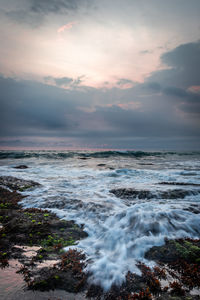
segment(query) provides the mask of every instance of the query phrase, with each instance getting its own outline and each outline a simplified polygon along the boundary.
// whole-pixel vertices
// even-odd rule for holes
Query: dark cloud
[[[193,75],[196,71],[200,72],[200,42],[195,42],[197,43],[189,43],[182,45],[179,46],[171,51],[168,52],[162,55],[161,58],[162,62],[166,64],[171,67],[184,71],[188,70],[192,70]]]
[[[157,82],[147,82],[149,83],[145,83],[142,85],[144,89],[147,89],[152,90],[156,92],[159,92],[161,89],[161,85]]]
[[[133,84],[135,83],[131,80],[125,78],[121,78],[117,81],[117,85],[122,86],[128,84]]]
[[[52,81],[58,86],[67,86],[69,85],[74,81],[73,78],[67,77],[56,78],[51,76],[47,76],[43,78],[46,80],[44,81],[49,82],[49,81],[52,82]]]
[[[151,74],[148,81],[152,82],[157,82],[164,86],[168,85],[169,86],[174,86],[174,85],[178,88],[187,88],[193,85],[200,85],[200,41],[197,42],[184,44],[172,50],[163,54],[161,58],[162,63],[166,64],[170,68],[168,69],[157,71]]]
[[[184,112],[189,113],[193,115],[193,117],[198,118],[197,122],[198,121],[199,123],[200,107],[200,101],[197,103],[184,103],[180,104],[180,109]]]
[[[45,132],[61,131],[65,129],[72,128],[74,125],[73,119],[69,122],[66,115],[73,112],[73,103],[65,100],[67,98],[65,93],[63,90],[53,87],[37,83],[25,81],[20,82],[10,79],[0,78],[0,85],[1,93],[0,97],[1,107],[1,116],[0,120],[1,130],[1,135],[30,134],[35,134]]]
[[[163,93],[170,96],[174,96],[182,98],[184,98],[189,94],[183,89],[172,86],[171,87],[167,87],[163,89]]]
[[[74,10],[78,9],[78,7],[81,1],[79,0],[30,0],[30,10],[35,13],[42,13],[46,14],[47,13],[51,13],[66,12],[66,10]]]
[[[172,111],[171,116],[164,111],[154,108],[154,111],[150,113],[150,111],[126,110],[114,105],[109,108],[102,108],[98,110],[98,114],[100,112],[108,124],[114,129],[114,135],[122,136],[125,135],[131,137],[164,137],[187,136],[193,134],[198,134],[198,130],[195,130],[194,127],[186,126],[189,124],[184,124],[180,119],[176,118],[174,113]],[[168,121],[170,117],[170,122]]]
[[[178,98],[182,101],[187,101],[188,103],[189,104],[200,103],[200,94],[196,93],[186,90],[172,86],[171,87],[167,87],[162,89],[163,94],[167,95],[168,96],[176,97],[176,99]]]
[[[37,27],[41,25],[46,17],[50,14],[66,15],[70,16],[77,12],[81,11],[82,13],[87,11],[87,9],[92,7],[92,0],[21,0],[17,0],[18,2],[17,8],[14,4],[13,9],[5,10],[4,14],[12,20],[19,23],[25,23],[33,27]]]
[[[83,80],[82,80],[85,76],[83,75],[81,76],[76,77],[78,78],[64,77],[56,77],[48,76],[44,77],[45,82],[49,83],[53,83],[55,84],[59,87],[65,87],[69,86],[72,87],[76,87],[80,85]]]
[[[173,107],[185,113],[187,118],[189,114],[192,114],[190,118],[195,117],[195,118],[200,117],[200,93],[191,90],[193,86],[200,86],[200,41],[191,43],[181,45],[174,49],[166,53],[161,56],[161,61],[171,68],[158,71],[151,74],[147,80],[142,86],[143,88],[151,90],[156,93],[159,92],[161,95],[160,103],[167,96],[166,100],[168,104],[168,107]]]

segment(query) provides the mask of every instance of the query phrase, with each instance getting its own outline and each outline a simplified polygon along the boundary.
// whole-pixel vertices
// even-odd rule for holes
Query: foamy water
[[[169,154],[138,155],[122,153],[107,153],[102,155],[94,153],[72,153],[66,152],[62,154],[42,152],[42,156],[36,153],[23,154],[16,159],[13,155],[0,160],[0,167],[1,175],[11,175],[21,178],[35,180],[43,185],[32,191],[26,192],[29,196],[23,200],[24,207],[39,207],[49,209],[57,214],[60,218],[74,220],[79,224],[84,224],[88,237],[80,242],[75,246],[87,254],[88,261],[87,270],[91,275],[89,280],[94,283],[102,285],[105,290],[109,289],[113,283],[118,284],[122,283],[128,270],[140,274],[137,264],[139,260],[151,265],[155,264],[144,259],[145,252],[153,246],[163,245],[165,237],[172,238],[188,237],[195,238],[200,238],[200,186],[188,185],[160,185],[161,182],[178,182],[190,184],[200,184],[200,154],[187,155]],[[120,199],[109,191],[118,188],[133,188],[137,190],[144,190],[151,191],[154,196],[150,199]],[[162,192],[177,189],[186,190],[192,192],[183,198],[166,199],[160,196]],[[30,168],[23,170],[19,170],[12,168],[20,164],[26,164]]]

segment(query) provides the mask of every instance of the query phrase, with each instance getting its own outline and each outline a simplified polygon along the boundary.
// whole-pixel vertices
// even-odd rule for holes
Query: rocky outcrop
[[[16,169],[27,169],[29,167],[25,165],[19,165],[14,167]]]
[[[114,189],[110,190],[110,193],[114,194],[115,196],[120,198],[123,199],[131,199],[129,200],[138,199],[154,199],[152,198],[161,199],[182,199],[190,195],[196,195],[200,193],[200,190],[186,190],[178,189],[163,191],[156,191],[142,190],[138,190],[131,188],[121,188],[117,189]]]
[[[15,177],[9,176],[0,176],[0,185],[4,187],[8,188],[12,190],[24,191],[24,190],[35,187],[40,186],[40,184],[31,180],[27,180],[21,179]]]

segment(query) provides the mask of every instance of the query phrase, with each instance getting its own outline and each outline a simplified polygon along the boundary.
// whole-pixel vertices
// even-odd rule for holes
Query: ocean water
[[[20,178],[33,180],[38,182],[42,185],[35,189],[24,192],[27,196],[22,203],[24,207],[34,207],[48,209],[54,212],[61,218],[74,221],[78,224],[84,224],[84,230],[88,233],[88,237],[78,243],[75,247],[85,252],[88,260],[87,269],[90,273],[89,281],[100,285],[107,291],[113,284],[120,284],[124,281],[126,273],[130,271],[139,274],[138,261],[142,261],[151,267],[156,263],[145,259],[145,254],[152,246],[164,244],[165,238],[180,238],[185,237],[200,238],[200,153],[196,152],[185,153],[165,152],[119,151],[67,151],[63,152],[49,151],[30,151],[12,152],[0,151],[0,174],[14,176]],[[127,189],[134,189],[139,192],[133,197],[120,198],[109,191],[122,188]],[[21,164],[27,165],[28,169],[15,169],[14,167]],[[148,191],[150,197],[144,196],[148,193],[139,193],[142,191]]]

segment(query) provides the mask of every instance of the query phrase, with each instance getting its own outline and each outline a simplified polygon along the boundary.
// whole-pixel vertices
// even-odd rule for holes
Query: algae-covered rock
[[[20,191],[24,191],[24,190],[40,186],[40,184],[31,180],[27,180],[21,179],[15,177],[9,176],[0,176],[0,185],[6,188],[8,188],[15,191],[17,190]]]

